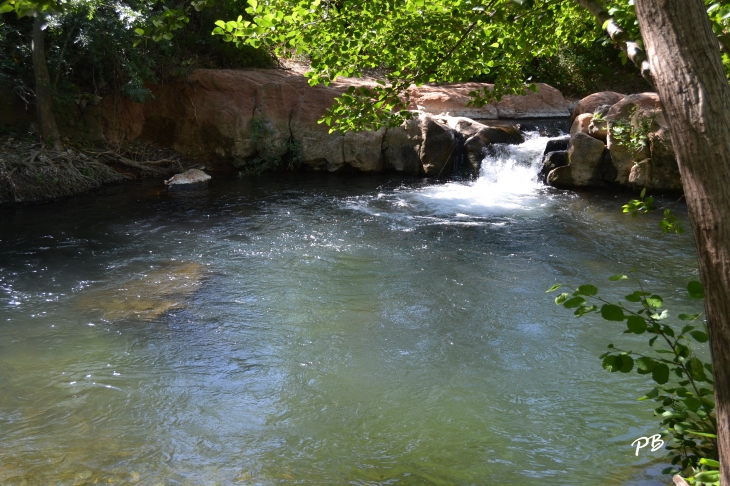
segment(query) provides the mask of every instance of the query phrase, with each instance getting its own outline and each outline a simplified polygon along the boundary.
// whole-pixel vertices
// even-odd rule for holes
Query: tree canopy
[[[355,89],[342,96],[323,119],[339,131],[373,129],[382,124],[397,125],[409,117],[407,87],[430,82],[457,82],[487,76],[495,82],[495,88],[473,93],[473,103],[479,105],[507,94],[518,94],[535,87],[525,72],[533,59],[552,56],[564,45],[589,45],[606,30],[620,49],[617,54],[625,61],[631,60],[640,66],[645,59],[632,0],[614,0],[604,4],[591,0],[370,0],[249,0],[245,18],[218,21],[214,33],[237,45],[266,46],[282,58],[295,53],[304,53],[311,58],[310,82],[327,84],[339,77],[361,76],[367,69],[386,68],[386,79],[380,87]],[[730,2],[707,2],[719,38],[724,38],[730,11]]]

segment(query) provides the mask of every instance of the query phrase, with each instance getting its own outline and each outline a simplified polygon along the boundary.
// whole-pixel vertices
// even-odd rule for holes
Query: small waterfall
[[[539,203],[538,193],[544,186],[538,179],[544,148],[551,138],[542,136],[537,132],[526,133],[526,141],[519,145],[510,145],[496,144],[490,147],[489,152],[482,161],[480,175],[476,180],[467,182],[450,182],[443,184],[429,186],[417,192],[417,198],[437,213],[464,213],[476,215],[498,211],[531,208]]]

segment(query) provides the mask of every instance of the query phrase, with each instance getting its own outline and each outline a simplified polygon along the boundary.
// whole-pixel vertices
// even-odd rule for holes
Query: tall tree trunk
[[[637,0],[635,6],[654,81],[662,102],[680,169],[692,227],[696,241],[701,279],[705,290],[705,306],[709,330],[715,389],[716,410],[718,422],[718,440],[722,485],[730,486],[730,89],[721,60],[717,37],[713,32],[702,0]]]
[[[59,151],[62,147],[55,117],[53,110],[53,99],[51,93],[51,83],[48,71],[45,53],[44,36],[43,26],[44,16],[39,12],[35,14],[33,29],[33,37],[32,58],[34,71],[35,81],[36,107],[40,131],[43,138],[52,142],[55,149]]]

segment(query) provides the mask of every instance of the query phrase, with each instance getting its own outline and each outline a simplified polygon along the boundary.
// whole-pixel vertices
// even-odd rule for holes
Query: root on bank
[[[139,178],[156,177],[165,177],[184,169],[179,156],[169,154],[156,160],[149,160],[148,156],[153,152],[158,156],[160,151],[143,147],[140,151],[124,150],[98,150],[79,148],[69,148],[59,151],[50,149],[40,144],[26,141],[17,141],[10,137],[0,140],[0,205],[53,199],[83,192],[108,184]]]

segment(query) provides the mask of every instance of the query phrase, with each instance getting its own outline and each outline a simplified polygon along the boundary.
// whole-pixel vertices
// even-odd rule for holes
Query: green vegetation
[[[195,68],[273,67],[276,63],[266,50],[249,47],[238,49],[210,35],[216,18],[237,15],[246,5],[242,0],[196,0],[181,3],[152,0],[48,2],[31,2],[8,0],[0,4],[0,32],[0,49],[4,54],[0,59],[0,84],[10,87],[14,93],[28,102],[32,102],[35,86],[31,57],[32,21],[28,19],[40,12],[45,16],[46,57],[57,112],[64,110],[62,105],[117,92],[135,101],[142,101],[150,94],[145,83],[160,82],[170,78],[184,77]]]
[[[676,318],[684,323],[675,328],[666,322],[670,316],[662,297],[645,290],[640,280],[635,279],[639,288],[625,296],[624,301],[615,303],[600,296],[597,286],[587,284],[574,288],[559,284],[553,285],[548,293],[566,287],[573,291],[560,293],[555,300],[556,304],[574,311],[576,317],[598,312],[604,320],[614,323],[625,323],[624,334],[649,335],[647,346],[640,350],[628,349],[609,344],[608,351],[601,356],[603,368],[610,372],[628,373],[634,370],[639,374],[649,376],[656,385],[638,400],[652,400],[660,405],[653,412],[659,418],[663,437],[671,437],[666,446],[667,458],[673,466],[663,471],[668,474],[684,473],[691,484],[702,485],[719,484],[719,469],[717,445],[717,425],[713,395],[712,365],[703,361],[691,350],[692,342],[704,344],[708,341],[707,327],[701,314],[679,314]],[[703,285],[693,280],[687,287],[689,298],[704,299]],[[628,275],[615,275],[609,278],[614,282],[628,279]]]

